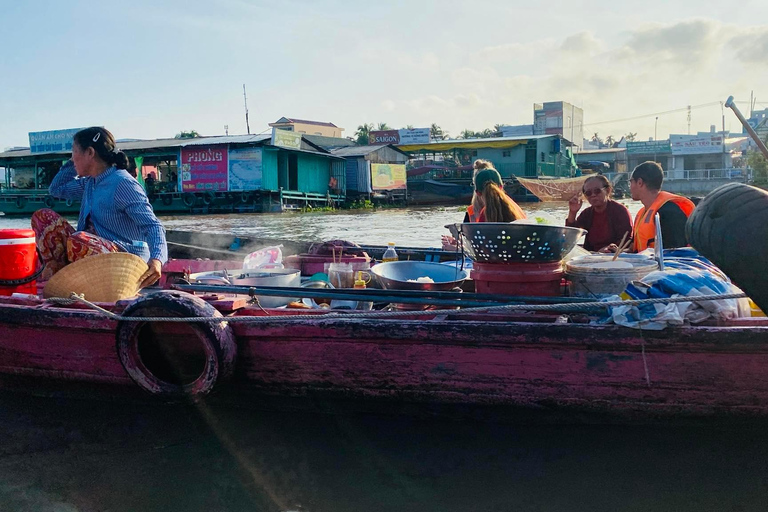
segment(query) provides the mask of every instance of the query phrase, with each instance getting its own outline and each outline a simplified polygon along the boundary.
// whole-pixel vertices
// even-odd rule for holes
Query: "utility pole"
[[[688,127],[687,132],[689,136],[690,134],[691,114],[691,107],[692,106],[688,105],[687,110],[687,121]]]
[[[225,132],[225,136],[228,136],[228,125],[224,125]]]
[[[249,119],[249,114],[247,105],[246,86],[247,85],[243,84],[244,103],[245,107],[245,115],[247,130],[247,134],[250,134]]]
[[[726,167],[726,147],[725,130],[725,126],[724,105],[721,101],[722,127],[722,146],[723,150],[722,154],[723,168],[724,170]]]

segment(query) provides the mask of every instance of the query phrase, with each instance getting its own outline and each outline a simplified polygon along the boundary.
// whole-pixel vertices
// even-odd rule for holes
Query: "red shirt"
[[[609,222],[607,208],[601,212],[594,211],[592,223],[585,238],[585,248],[589,247],[589,250],[596,251],[608,245],[613,242],[612,237],[612,231]]]

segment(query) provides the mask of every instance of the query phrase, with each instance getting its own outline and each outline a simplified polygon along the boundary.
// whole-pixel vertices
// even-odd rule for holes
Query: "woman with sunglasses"
[[[588,231],[584,244],[584,248],[590,251],[605,252],[613,251],[627,232],[630,236],[632,232],[632,221],[631,216],[627,208],[611,199],[612,187],[610,182],[604,175],[597,175],[587,178],[582,186],[582,193],[590,205],[577,217],[583,202],[580,194],[572,198],[569,202],[569,213],[565,226],[582,228]]]
[[[113,135],[103,127],[92,127],[79,131],[74,136],[71,159],[63,165],[49,187],[50,195],[57,198],[82,201],[76,230],[63,218],[52,210],[43,208],[32,215],[32,227],[36,234],[37,244],[46,266],[43,276],[47,278],[67,264],[91,255],[112,252],[129,252],[144,258],[149,268],[142,277],[142,287],[153,284],[160,278],[162,264],[168,259],[165,231],[155,215],[142,186],[126,170],[129,165],[127,156],[117,149]]]

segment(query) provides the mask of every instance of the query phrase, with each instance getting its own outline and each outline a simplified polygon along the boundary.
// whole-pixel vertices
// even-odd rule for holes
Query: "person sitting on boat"
[[[632,233],[632,221],[630,213],[626,207],[611,199],[613,188],[609,180],[603,175],[595,175],[586,179],[582,186],[582,193],[575,196],[569,201],[569,213],[565,223],[569,227],[577,227],[588,231],[584,243],[584,249],[595,252],[608,252],[616,249],[621,240]],[[581,214],[577,215],[583,203],[582,194],[590,204]]]
[[[463,222],[510,222],[514,220],[528,218],[514,200],[509,197],[504,190],[501,176],[490,161],[479,159],[473,165],[475,172],[473,179],[473,183],[475,190],[471,204],[467,209]],[[456,239],[457,233],[452,236],[443,235],[442,240],[442,246],[444,250],[456,251],[458,243]],[[509,220],[488,220],[486,213],[486,200],[492,203],[490,211],[492,219],[511,219]]]
[[[31,222],[46,269],[42,278],[47,279],[68,263],[96,254],[125,251],[138,255],[148,263],[148,269],[141,279],[142,287],[153,284],[160,278],[162,264],[168,260],[165,231],[154,214],[143,187],[127,173],[128,157],[117,149],[113,135],[106,128],[92,127],[77,132],[74,137],[71,160],[65,163],[53,180],[49,189],[50,195],[61,199],[82,201],[76,230],[60,215],[49,209],[42,209],[33,214]]]
[[[506,194],[501,176],[495,168],[482,170],[476,174],[474,180],[475,194],[480,197],[482,208],[477,216],[477,222],[509,222],[527,218],[527,216],[515,201]]]
[[[465,223],[472,222],[478,222],[478,216],[483,207],[481,196],[473,193],[471,203],[467,208],[463,222]],[[474,178],[478,172],[488,169],[495,169],[492,162],[482,159],[474,160],[473,167],[473,184],[474,182]]]
[[[685,225],[695,206],[688,198],[662,191],[663,175],[663,169],[659,164],[653,161],[647,161],[634,168],[630,181],[630,191],[633,199],[643,202],[643,207],[636,215],[633,228],[633,252],[640,252],[648,248],[654,247],[656,232],[655,213],[659,214],[661,224],[662,242],[665,248],[686,247]]]

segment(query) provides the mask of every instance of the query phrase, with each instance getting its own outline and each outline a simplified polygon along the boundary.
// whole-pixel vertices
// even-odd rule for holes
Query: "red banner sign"
[[[181,149],[181,166],[182,190],[192,192],[202,192],[206,191],[219,192],[228,190],[228,154],[226,145],[219,146],[199,147],[186,147]]]
[[[375,145],[399,144],[400,138],[399,130],[386,130],[382,131],[373,131],[369,132],[369,145]]]

